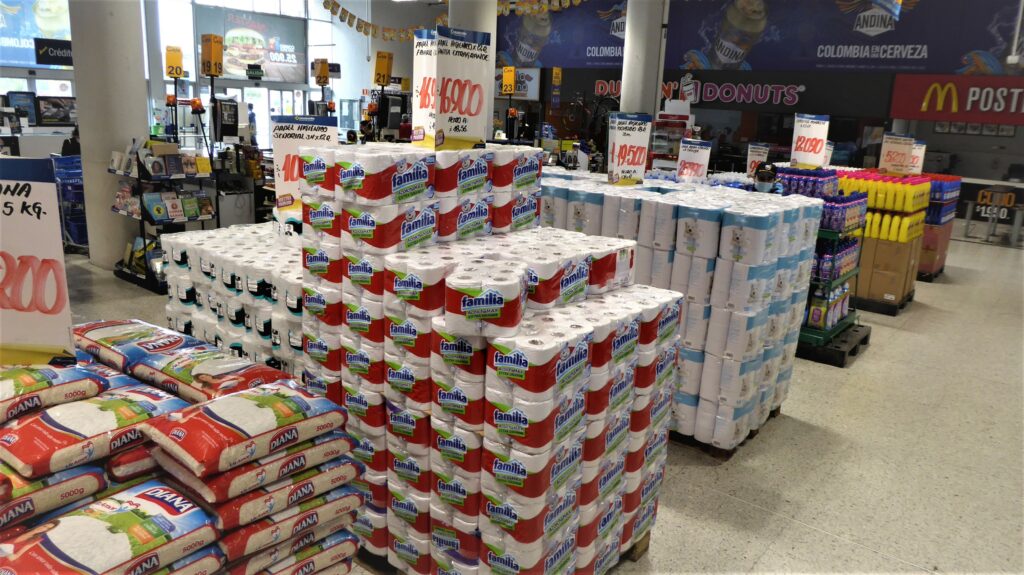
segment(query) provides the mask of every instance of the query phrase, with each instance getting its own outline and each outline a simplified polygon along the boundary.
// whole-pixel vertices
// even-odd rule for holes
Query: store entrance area
[[[658,516],[648,554],[638,563],[622,562],[616,573],[745,572],[903,572],[1014,571],[1021,563],[1021,451],[1015,448],[1022,434],[1020,374],[1024,368],[1024,340],[1019,325],[1024,299],[1024,252],[953,240],[943,277],[933,283],[918,282],[916,304],[897,317],[868,314],[872,326],[871,359],[840,369],[798,359],[792,391],[780,415],[771,422],[770,436],[752,438],[726,462],[686,446],[671,443]],[[85,257],[68,255],[68,274],[74,323],[124,316],[162,324],[165,298],[119,280],[88,263]]]

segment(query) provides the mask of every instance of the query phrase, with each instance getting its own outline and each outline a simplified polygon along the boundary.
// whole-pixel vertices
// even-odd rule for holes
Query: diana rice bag
[[[153,353],[158,353],[206,344],[202,341],[169,329],[137,320],[114,320],[90,322],[73,326],[72,333],[76,347],[89,353],[95,357],[102,363],[125,372],[137,362]]]
[[[37,516],[92,495],[107,488],[107,480],[101,467],[87,465],[79,466],[69,470],[61,471],[37,480],[29,480],[22,477],[7,465],[0,464],[0,473],[12,487],[12,501],[0,507],[0,531]]]
[[[105,465],[105,469],[111,480],[121,482],[158,470],[159,465],[151,453],[155,448],[150,445],[144,445],[110,456]]]
[[[110,383],[108,379],[97,373],[77,366],[63,368],[46,365],[36,365],[20,366],[0,366],[0,423],[39,409],[92,397],[108,389]]]
[[[145,439],[138,424],[165,414],[188,407],[189,403],[143,383],[108,391],[89,399],[51,407],[45,410],[10,421],[0,428],[0,458],[24,477],[37,477],[100,459],[141,444]]]
[[[291,379],[289,374],[265,365],[260,365],[212,346],[199,346],[146,356],[132,367],[133,374],[141,380],[175,394],[193,403],[197,403],[267,383]]]
[[[256,553],[251,554],[229,565],[226,570],[227,575],[256,575],[272,565],[276,564],[284,557],[295,554],[312,546],[328,535],[341,531],[352,524],[353,515],[349,514],[338,520],[321,524],[296,536],[274,546]]]
[[[225,471],[312,438],[344,427],[348,416],[344,408],[325,398],[309,393],[291,382],[279,382],[258,387],[221,397],[183,410],[170,418],[159,420],[144,428],[147,435],[162,449],[199,477]]]
[[[167,566],[213,542],[217,536],[210,517],[190,499],[178,491],[159,481],[149,481],[46,523],[4,544],[7,552],[0,560],[0,571],[10,573],[74,573],[132,575],[152,572]]]

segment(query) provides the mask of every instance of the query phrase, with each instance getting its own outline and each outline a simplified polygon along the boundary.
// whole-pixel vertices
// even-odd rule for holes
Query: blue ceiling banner
[[[499,17],[497,31],[497,66],[535,67],[602,68],[621,67],[624,46],[626,0],[589,0],[584,3],[555,12],[518,16],[514,14]]]
[[[1012,41],[1019,0],[904,0],[900,3],[881,0],[671,0],[665,68],[699,70],[731,69],[773,71],[847,70],[976,74],[1008,74],[1004,62]],[[955,23],[955,33],[945,26],[939,23]]]

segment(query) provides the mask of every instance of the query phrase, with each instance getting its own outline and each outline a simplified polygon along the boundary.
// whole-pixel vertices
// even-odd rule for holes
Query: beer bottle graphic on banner
[[[733,0],[726,10],[719,27],[718,33],[709,56],[711,69],[739,69],[742,65],[751,49],[761,39],[767,24],[766,8],[762,0]]]

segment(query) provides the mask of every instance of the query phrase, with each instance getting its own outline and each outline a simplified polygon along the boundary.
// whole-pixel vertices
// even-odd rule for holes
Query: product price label
[[[922,140],[917,140],[914,144],[912,150],[910,172],[912,174],[921,174],[923,169],[923,164],[926,151],[926,143]]]
[[[487,100],[493,97],[492,90],[486,83],[493,82],[494,66],[489,50],[491,34],[437,26],[436,67],[436,97],[434,101],[435,118],[434,149],[466,149],[482,143],[488,136],[491,119],[487,114]]]
[[[562,82],[562,67],[552,67],[552,85],[561,87]]]
[[[708,141],[689,139],[683,138],[680,144],[677,167],[677,175],[679,178],[698,179],[706,177],[709,162],[712,143]]]
[[[822,115],[796,114],[794,124],[791,158],[791,162],[795,167],[813,169],[826,165],[826,145],[829,123],[829,115]]]
[[[770,145],[766,143],[761,143],[753,142],[748,144],[747,157],[747,175],[752,176],[757,166],[761,163],[767,161],[770,150]]]
[[[421,29],[415,32],[412,86],[412,131],[411,140],[417,145],[428,147],[434,147],[435,124],[436,112],[433,105],[437,95],[436,80],[436,57],[437,43],[435,30]]]
[[[642,183],[646,167],[652,122],[652,115],[615,112],[610,115],[609,125],[608,182],[617,185],[631,185]]]
[[[176,46],[167,46],[165,50],[165,64],[166,76],[170,78],[181,78],[184,76],[183,69],[183,58],[181,48]]]
[[[374,84],[381,86],[390,85],[394,54],[386,51],[377,51],[376,56],[374,72]]]
[[[219,77],[223,75],[223,37],[215,34],[203,34],[201,38],[201,71],[202,75],[213,77]]]
[[[504,66],[502,70],[501,93],[503,95],[511,95],[515,93],[516,75],[516,70],[514,66]]]
[[[879,162],[879,168],[887,173],[902,174],[911,174],[913,149],[915,142],[914,138],[909,136],[891,133],[887,133],[883,136]]]

